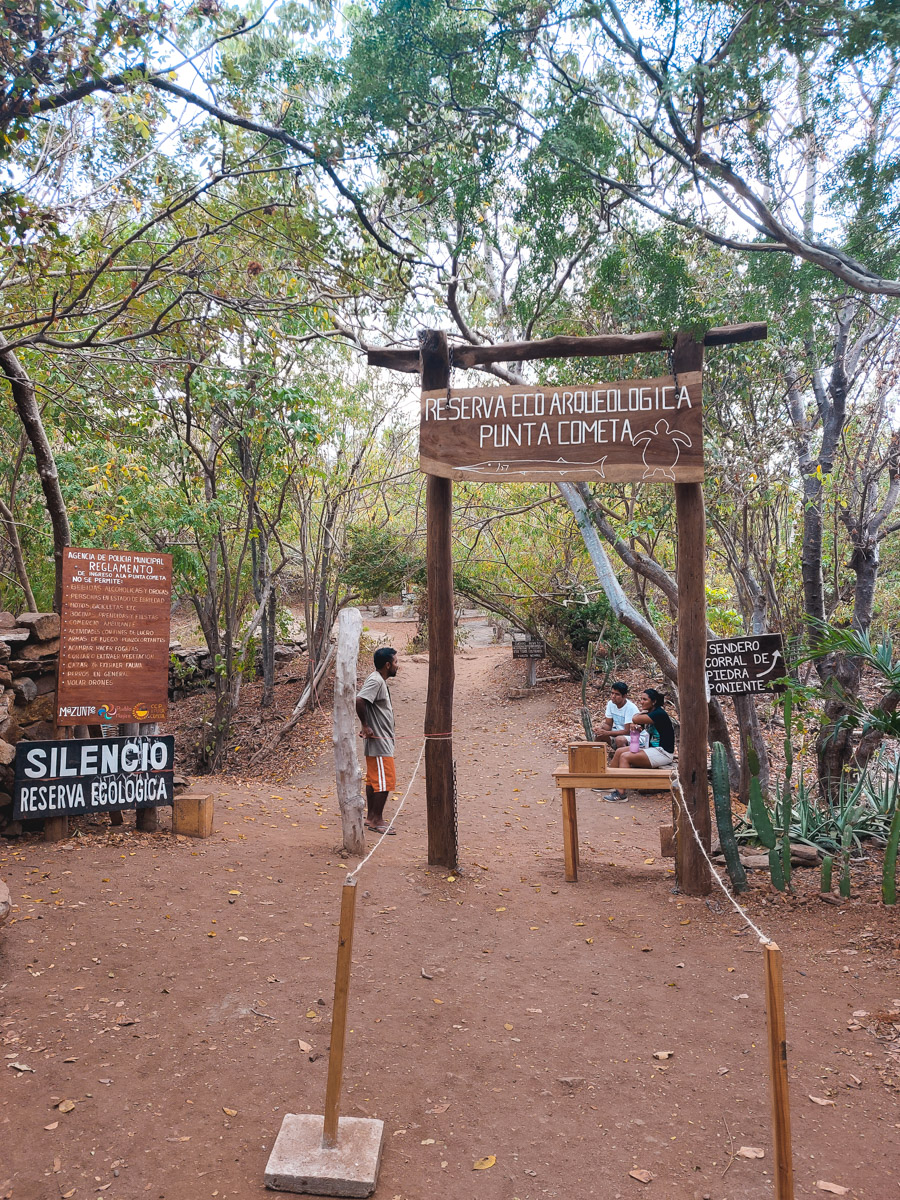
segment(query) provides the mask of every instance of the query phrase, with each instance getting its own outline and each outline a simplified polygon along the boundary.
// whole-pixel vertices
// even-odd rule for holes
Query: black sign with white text
[[[779,633],[755,636],[708,640],[707,646],[706,672],[711,696],[754,694],[784,690],[782,686],[772,682],[786,675],[783,639]]]
[[[62,740],[43,742],[20,742],[16,748],[14,802],[14,819],[72,815],[169,805],[173,804],[174,736],[141,735],[130,737]]]
[[[540,637],[514,634],[512,644],[513,659],[543,659],[546,655],[546,647],[544,642]]]

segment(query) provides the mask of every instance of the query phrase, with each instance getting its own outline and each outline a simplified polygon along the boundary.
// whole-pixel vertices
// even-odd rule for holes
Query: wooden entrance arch
[[[454,677],[454,609],[451,529],[452,509],[452,475],[461,475],[457,469],[448,467],[445,474],[427,473],[426,491],[429,669],[425,720],[426,752],[426,793],[429,863],[455,869],[458,865],[452,730]],[[681,730],[679,768],[685,802],[703,845],[709,850],[711,827],[707,780],[708,706],[705,667],[707,635],[705,585],[706,523],[702,481],[674,479],[676,505],[678,616],[678,678]],[[477,346],[453,345],[452,366],[473,369],[494,362],[526,361],[541,358],[620,356],[672,349],[673,380],[702,371],[704,348],[766,339],[767,327],[763,322],[710,329],[699,342],[689,333],[667,334],[661,331],[637,334],[570,337]],[[419,334],[420,351],[369,347],[368,364],[420,375],[423,394],[450,391],[451,350],[446,333],[429,329]],[[707,865],[692,835],[676,838],[676,883],[688,895],[706,895],[712,886]],[[597,470],[580,476],[570,462],[554,476],[552,466],[543,466],[539,478],[596,478]],[[533,478],[523,471],[506,478]],[[489,470],[494,464],[487,462],[478,467]]]

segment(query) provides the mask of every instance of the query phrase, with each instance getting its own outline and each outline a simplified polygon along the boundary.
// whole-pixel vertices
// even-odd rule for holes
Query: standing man
[[[383,815],[388,793],[396,788],[394,719],[390,694],[386,681],[396,676],[399,666],[396,650],[389,647],[381,647],[374,652],[374,670],[365,681],[357,696],[356,710],[361,726],[360,736],[365,738],[367,816],[364,823],[367,829],[381,834],[389,829]]]
[[[625,727],[639,711],[637,706],[627,698],[628,684],[624,682],[614,682],[611,687],[609,700],[606,706],[604,719],[601,723],[599,730],[595,731],[595,740],[609,743],[614,751],[617,747],[617,739],[626,733]]]

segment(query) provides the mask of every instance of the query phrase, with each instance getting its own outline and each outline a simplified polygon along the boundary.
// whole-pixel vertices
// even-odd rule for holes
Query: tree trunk
[[[363,818],[365,807],[362,789],[362,779],[357,750],[357,719],[355,705],[357,689],[358,656],[363,617],[357,608],[342,610],[338,619],[334,696],[333,740],[338,802],[341,814],[344,851],[353,856],[363,855],[365,848]]]
[[[44,427],[33,383],[13,351],[6,349],[7,342],[0,333],[0,367],[10,384],[14,404],[33,452],[52,527],[55,569],[54,611],[61,612],[63,550],[72,543],[66,505],[60,485],[54,455]]]
[[[271,707],[274,701],[275,663],[274,653],[276,628],[277,604],[277,597],[274,589],[269,595],[261,621],[260,637],[261,641],[261,652],[263,675],[263,688],[260,704],[262,708]]]
[[[16,524],[12,510],[0,499],[0,515],[6,530],[7,538],[10,544],[17,575],[24,594],[26,611],[35,612],[37,608],[26,567]]]

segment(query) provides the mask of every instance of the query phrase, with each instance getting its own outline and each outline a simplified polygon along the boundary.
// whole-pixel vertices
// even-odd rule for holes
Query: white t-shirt
[[[606,706],[605,716],[611,719],[613,724],[613,730],[623,731],[625,724],[631,720],[633,716],[639,712],[638,707],[631,701],[626,699],[622,706],[618,706],[613,700],[609,700]]]

